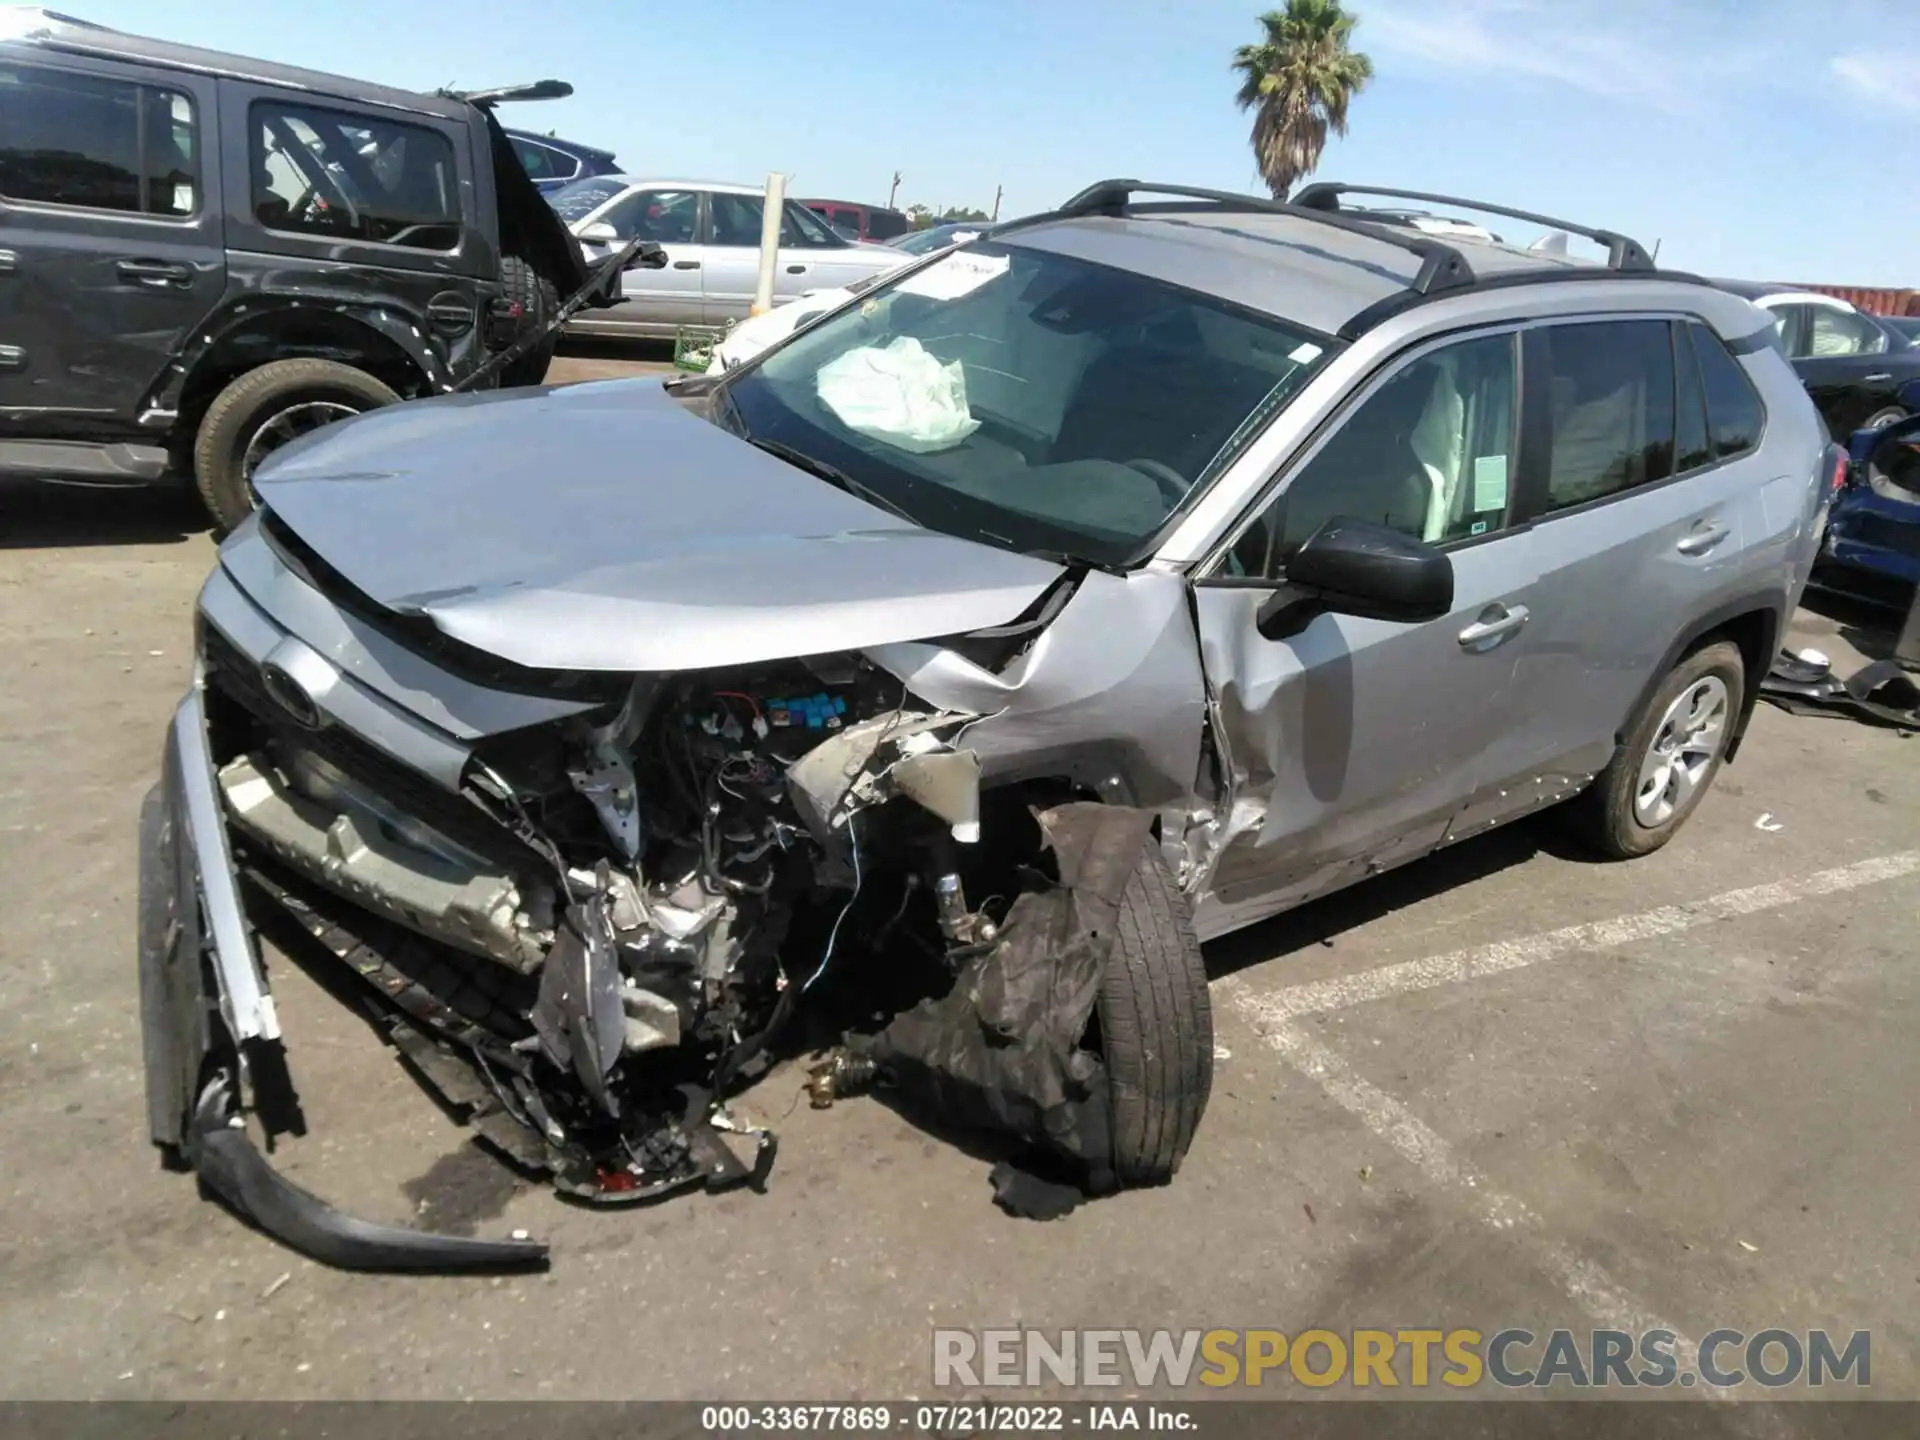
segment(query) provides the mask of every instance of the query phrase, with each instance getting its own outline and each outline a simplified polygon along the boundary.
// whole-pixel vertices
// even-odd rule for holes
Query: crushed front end
[[[141,958],[151,1135],[256,1223],[329,1263],[377,1268],[475,1268],[540,1262],[540,1245],[432,1235],[352,1220],[276,1175],[247,1136],[249,1117],[270,1140],[303,1127],[253,926],[346,970],[383,1038],[493,1149],[578,1199],[610,1205],[767,1180],[775,1137],[727,1103],[765,1068],[803,998],[854,949],[847,913],[880,854],[901,883],[891,922],[914,910],[928,955],[950,967],[994,938],[993,920],[969,907],[951,854],[979,836],[979,761],[952,741],[973,717],[921,704],[898,679],[856,654],[657,676],[529,673],[436,638],[357,597],[268,517],[235,534],[200,598],[195,685],[173,720],[162,778],[143,815]]]

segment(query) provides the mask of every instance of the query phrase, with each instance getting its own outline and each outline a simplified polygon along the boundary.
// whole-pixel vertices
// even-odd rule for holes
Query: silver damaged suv
[[[429,1234],[348,1217],[275,1173],[252,1143],[303,1125],[255,933],[358,996],[388,1042],[488,1144],[579,1198],[608,1205],[768,1179],[775,1143],[739,1096],[779,1059],[811,1052],[814,1103],[873,1086],[944,1125],[999,1133],[1001,1201],[1166,1182],[1189,1150],[1207,1101],[1214,1044],[1199,943],[1543,807],[1560,805],[1602,856],[1640,856],[1666,842],[1734,751],[1816,552],[1837,457],[1760,312],[1738,297],[1657,268],[1629,238],[1480,204],[1598,241],[1605,266],[1366,221],[1323,184],[1287,203],[1115,180],[898,274],[728,375],[411,402],[338,425],[282,449],[256,477],[263,509],[229,538],[198,605],[198,664],[143,816],[140,961],[152,1137],[244,1214],[305,1252],[341,1265],[400,1268],[540,1263],[538,1243]]]

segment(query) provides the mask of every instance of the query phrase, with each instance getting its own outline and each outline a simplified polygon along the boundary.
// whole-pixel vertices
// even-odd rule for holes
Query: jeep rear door
[[[220,302],[226,283],[214,82],[204,77],[76,56],[0,50],[0,417],[14,433],[63,434],[137,430],[144,400],[192,331]],[[154,418],[163,431],[171,416]]]

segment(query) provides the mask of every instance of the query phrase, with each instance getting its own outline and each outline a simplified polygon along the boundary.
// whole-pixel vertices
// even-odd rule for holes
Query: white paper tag
[[[1507,498],[1508,458],[1504,455],[1477,457],[1474,462],[1473,512],[1477,513],[1504,510]]]
[[[950,301],[962,297],[1009,271],[1009,256],[966,253],[951,253],[896,285],[896,293]]]
[[[1288,359],[1294,363],[1303,365],[1309,363],[1318,358],[1323,348],[1310,342],[1304,342],[1288,354]]]

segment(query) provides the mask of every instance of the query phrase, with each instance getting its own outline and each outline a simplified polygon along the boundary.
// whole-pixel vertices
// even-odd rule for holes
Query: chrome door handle
[[[1706,554],[1726,539],[1731,532],[1728,526],[1719,522],[1709,522],[1696,527],[1676,543],[1676,549],[1684,555],[1697,556]]]
[[[1482,611],[1480,619],[1464,628],[1459,634],[1458,641],[1463,648],[1471,650],[1487,650],[1518,631],[1528,621],[1530,612],[1525,605],[1504,606],[1496,604]]]
[[[1891,372],[1877,372],[1863,377],[1863,383],[1875,383],[1891,380]]]
[[[189,288],[195,276],[192,268],[186,265],[154,260],[126,259],[118,262],[115,267],[117,276],[125,282],[150,288]]]

